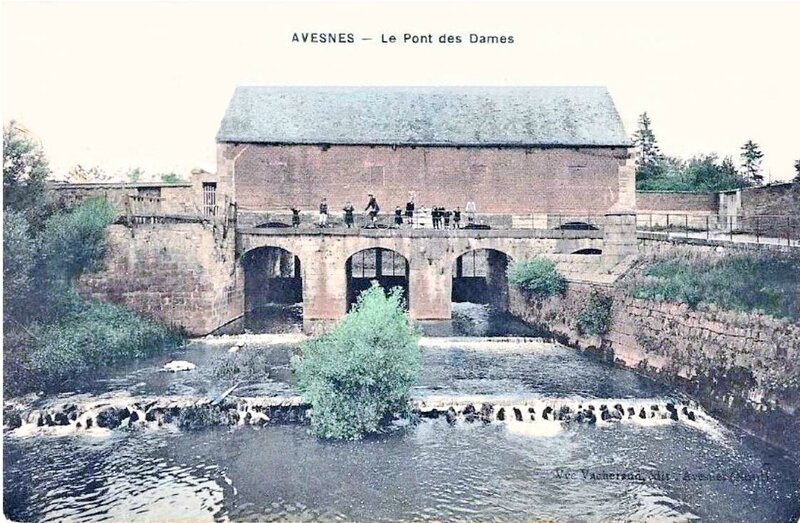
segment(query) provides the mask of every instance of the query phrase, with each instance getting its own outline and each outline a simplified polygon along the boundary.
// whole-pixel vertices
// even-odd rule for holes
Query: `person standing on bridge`
[[[457,207],[453,212],[453,227],[456,229],[460,229],[461,213],[460,207]]]
[[[344,215],[344,220],[347,228],[351,228],[354,222],[354,208],[351,202],[348,200],[344,208],[343,207]]]
[[[410,193],[410,198],[406,205],[405,211],[406,221],[409,226],[413,226],[413,217],[415,209],[415,197],[413,193]]]
[[[328,206],[326,198],[323,198],[319,206],[319,221],[318,223],[319,227],[327,227],[328,210]]]
[[[369,199],[368,204],[365,209],[368,213],[372,226],[376,226],[378,211],[379,213],[379,206],[375,197],[371,194],[368,195]]]
[[[292,227],[294,228],[298,228],[300,224],[300,211],[296,206],[292,206],[290,210],[291,210],[292,214]]]
[[[465,212],[467,216],[468,225],[474,225],[476,217],[476,211],[477,211],[475,202],[471,198],[467,203],[465,208]]]

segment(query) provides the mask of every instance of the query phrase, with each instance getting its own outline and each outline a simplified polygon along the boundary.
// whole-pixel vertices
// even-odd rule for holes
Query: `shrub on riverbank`
[[[611,314],[613,302],[612,297],[596,289],[593,289],[586,304],[578,315],[576,319],[579,332],[584,335],[600,335],[605,334],[609,330],[611,323]]]
[[[102,199],[89,200],[70,209],[60,210],[50,204],[45,183],[50,171],[41,148],[14,124],[4,127],[3,170],[4,179],[3,284],[3,309],[4,394],[15,394],[45,388],[55,388],[67,378],[77,378],[81,373],[132,358],[136,358],[175,345],[179,338],[176,332],[117,306],[95,303],[81,299],[75,294],[74,283],[84,272],[96,270],[101,266],[106,250],[106,229],[116,215],[110,203]]]
[[[555,266],[551,261],[544,258],[533,258],[533,259],[514,262],[508,267],[507,272],[508,283],[513,286],[518,287],[539,297],[545,297],[564,294],[566,287],[566,281],[558,272]]]
[[[796,319],[800,317],[800,255],[774,252],[693,253],[681,251],[652,257],[644,261],[638,271],[625,284],[627,293],[634,298],[683,302],[694,308],[703,303],[712,303],[724,309],[748,312],[759,311],[772,316]]]
[[[27,327],[28,336],[23,351],[7,355],[6,361],[14,367],[15,387],[20,390],[30,390],[34,388],[47,388],[84,373],[131,359],[144,357],[177,345],[182,340],[178,332],[115,305],[74,300],[70,311],[50,323],[32,324]]]
[[[394,414],[407,414],[410,388],[418,378],[421,366],[421,355],[416,334],[411,327],[408,316],[403,312],[401,290],[393,289],[387,296],[381,287],[374,286],[361,294],[356,305],[331,332],[304,345],[300,357],[293,358],[292,367],[298,379],[298,385],[305,398],[312,406],[311,429],[318,437],[329,439],[357,439],[363,434],[376,432]]]

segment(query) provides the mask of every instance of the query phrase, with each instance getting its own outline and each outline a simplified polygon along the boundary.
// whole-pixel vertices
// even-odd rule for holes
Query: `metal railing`
[[[161,197],[131,194],[125,199],[124,222],[130,224],[149,224],[175,222],[196,222],[200,221],[211,222],[221,225],[226,230],[231,224],[235,223],[237,213],[235,204],[230,202],[226,195],[223,204],[216,204],[212,206],[206,205],[201,209],[196,207],[192,213],[186,209],[179,210],[167,209],[165,203],[168,199]]]
[[[666,238],[696,238],[710,240],[725,240],[733,242],[778,244],[791,246],[800,244],[800,215],[786,215],[764,214],[757,215],[745,214],[677,213],[641,213],[637,213],[637,230],[659,234],[663,234]]]
[[[537,213],[519,214],[492,214],[476,213],[473,217],[462,211],[460,221],[456,222],[452,215],[448,218],[442,217],[436,224],[429,212],[427,214],[415,213],[410,224],[403,211],[401,224],[396,222],[394,213],[380,213],[374,223],[367,213],[355,212],[353,218],[352,228],[452,230],[512,230],[516,229],[535,230],[594,231],[602,231],[605,221],[605,216],[600,214],[573,213],[569,214],[541,214]],[[257,228],[282,228],[319,229],[319,214],[313,211],[300,211],[299,223],[294,223],[292,213],[287,211],[269,212],[245,211],[239,218],[240,225],[245,223]],[[329,214],[324,228],[333,229],[347,228],[342,211]]]

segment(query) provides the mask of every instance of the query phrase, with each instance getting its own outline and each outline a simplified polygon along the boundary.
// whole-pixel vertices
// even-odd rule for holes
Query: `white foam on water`
[[[245,344],[259,346],[295,344],[301,343],[310,339],[309,336],[302,333],[264,333],[260,334],[248,334],[208,336],[200,338],[193,338],[189,340],[189,344],[220,345],[228,346],[237,345],[242,348]]]
[[[505,429],[510,434],[536,438],[549,437],[553,437],[559,435],[563,432],[563,426],[562,422],[556,421],[549,421],[545,420],[529,422],[523,421],[521,422],[514,419],[504,422]]]
[[[523,353],[548,353],[560,347],[557,343],[542,338],[526,337],[420,337],[419,346],[428,349],[445,349],[454,348],[484,352]]]

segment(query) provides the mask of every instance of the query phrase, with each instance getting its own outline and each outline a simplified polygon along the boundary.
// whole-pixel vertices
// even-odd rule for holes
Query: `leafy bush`
[[[106,245],[105,230],[114,217],[113,207],[105,200],[97,199],[87,201],[68,212],[53,214],[44,223],[41,230],[36,235],[23,215],[14,211],[6,211],[4,215],[6,222],[3,235],[4,247],[4,277],[8,280],[4,283],[5,317],[22,324],[32,321],[47,322],[69,311],[64,309],[75,304],[73,282],[84,272],[98,269],[105,255]]]
[[[611,323],[611,313],[613,302],[612,297],[594,288],[590,295],[587,303],[577,317],[577,325],[580,332],[585,335],[598,335],[605,334],[609,330]]]
[[[411,327],[407,315],[403,313],[401,290],[396,288],[386,295],[381,287],[375,286],[361,293],[353,309],[331,332],[303,346],[299,357],[293,358],[292,367],[298,379],[298,386],[312,407],[311,430],[317,436],[328,439],[356,439],[366,433],[376,432],[391,414],[407,414],[410,388],[417,379],[421,368],[421,355],[416,334]]]
[[[544,258],[536,258],[512,263],[507,270],[507,277],[510,285],[524,289],[539,297],[545,297],[564,293],[566,288],[566,281],[557,271],[555,266],[551,261]]]
[[[55,214],[47,219],[42,237],[42,265],[39,276],[52,280],[73,280],[86,271],[93,271],[100,268],[106,249],[106,229],[113,221],[115,214],[112,204],[103,199],[91,199],[67,212]]]
[[[22,214],[10,210],[4,212],[3,241],[3,286],[4,314],[5,319],[19,319],[25,315],[26,307],[26,298],[30,293],[34,283],[31,274],[36,259],[37,241],[31,237],[28,223]]]
[[[35,386],[51,385],[75,376],[77,374],[130,359],[139,358],[176,346],[182,337],[176,332],[115,305],[83,302],[73,306],[73,310],[51,323],[30,325],[28,330],[30,334],[29,347],[22,363],[22,372],[18,368],[16,374],[22,382],[16,384],[15,389],[22,390]]]
[[[12,122],[4,130],[3,158],[4,228],[3,234],[4,282],[3,289],[4,299],[3,362],[5,374],[4,392],[20,392],[53,384],[83,371],[113,364],[123,359],[139,357],[175,344],[179,338],[175,332],[118,307],[93,303],[80,299],[74,289],[74,282],[83,272],[99,269],[106,251],[106,228],[113,221],[114,211],[109,202],[101,199],[89,200],[67,211],[60,210],[50,199],[45,185],[50,171],[44,153],[21,127]]]
[[[703,253],[674,253],[653,258],[644,262],[639,275],[626,282],[626,288],[629,295],[642,299],[675,301],[686,303],[693,308],[702,303],[712,303],[724,309],[743,311],[759,311],[773,316],[797,319],[800,314],[800,256],[796,254],[742,252],[722,255]]]

